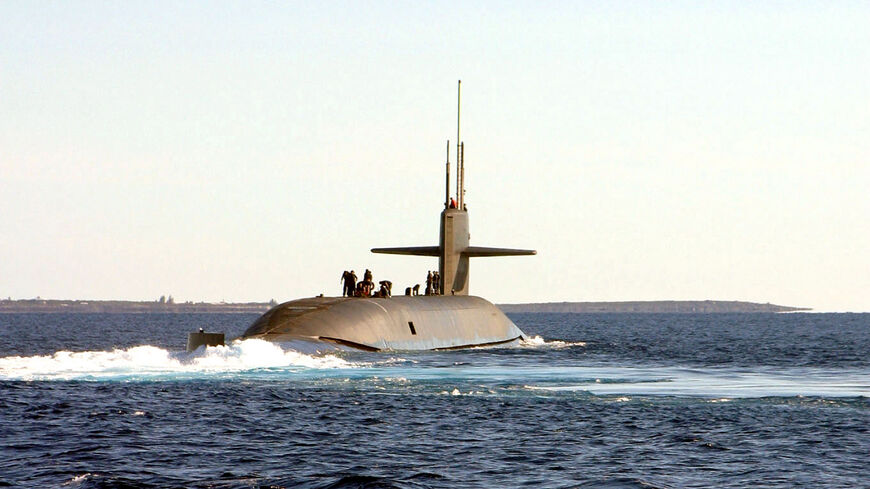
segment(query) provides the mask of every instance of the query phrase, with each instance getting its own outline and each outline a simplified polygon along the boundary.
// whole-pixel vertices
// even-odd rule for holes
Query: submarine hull
[[[254,338],[277,342],[287,342],[297,340],[327,342],[369,351],[390,350],[437,350],[499,345],[523,339],[525,335],[501,310],[485,299],[474,296],[397,296],[390,298],[365,298],[319,297],[295,300],[275,306],[251,325],[240,338]]]

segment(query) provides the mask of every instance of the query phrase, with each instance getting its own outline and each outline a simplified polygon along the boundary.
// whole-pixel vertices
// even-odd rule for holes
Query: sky
[[[438,259],[370,254],[371,247],[436,245],[444,192],[445,144],[456,140],[456,82],[462,80],[462,138],[465,143],[467,201],[473,245],[537,249],[538,256],[472,259],[470,291],[494,302],[669,300],[741,300],[810,307],[822,311],[870,311],[870,5],[866,2],[362,2],[102,2],[0,1],[0,297],[151,300],[170,294],[178,301],[283,301],[320,294],[339,295],[341,271],[372,269],[376,280],[392,279],[395,290],[423,281]]]

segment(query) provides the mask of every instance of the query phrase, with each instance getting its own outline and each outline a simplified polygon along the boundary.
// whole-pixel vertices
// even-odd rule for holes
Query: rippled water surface
[[[257,317],[248,315],[6,314],[0,318],[0,486],[93,488],[406,487],[870,487],[870,314],[707,315],[627,314],[531,314],[510,316],[531,338],[517,347],[441,352],[364,353],[247,341],[190,353],[183,352],[187,332],[203,327],[237,336]]]

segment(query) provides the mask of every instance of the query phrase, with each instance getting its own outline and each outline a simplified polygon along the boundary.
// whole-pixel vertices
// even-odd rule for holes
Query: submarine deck
[[[369,351],[390,350],[437,350],[498,345],[522,339],[525,335],[503,312],[490,302],[476,296],[396,296],[389,298],[318,297],[299,299],[281,304],[268,311],[245,331],[241,338],[256,338],[279,342],[298,340],[327,342]]]

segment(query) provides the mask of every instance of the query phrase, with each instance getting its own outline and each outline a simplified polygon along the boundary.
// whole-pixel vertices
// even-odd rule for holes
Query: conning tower
[[[447,142],[446,176],[444,209],[440,216],[440,237],[438,246],[383,248],[375,248],[370,251],[375,253],[439,257],[439,273],[441,277],[439,293],[445,295],[468,295],[469,287],[469,257],[480,257],[534,255],[537,251],[529,250],[470,246],[469,219],[465,203],[464,158],[464,142],[460,142],[461,79],[458,83],[457,112],[456,177],[456,189],[455,196],[451,196],[450,141]]]

